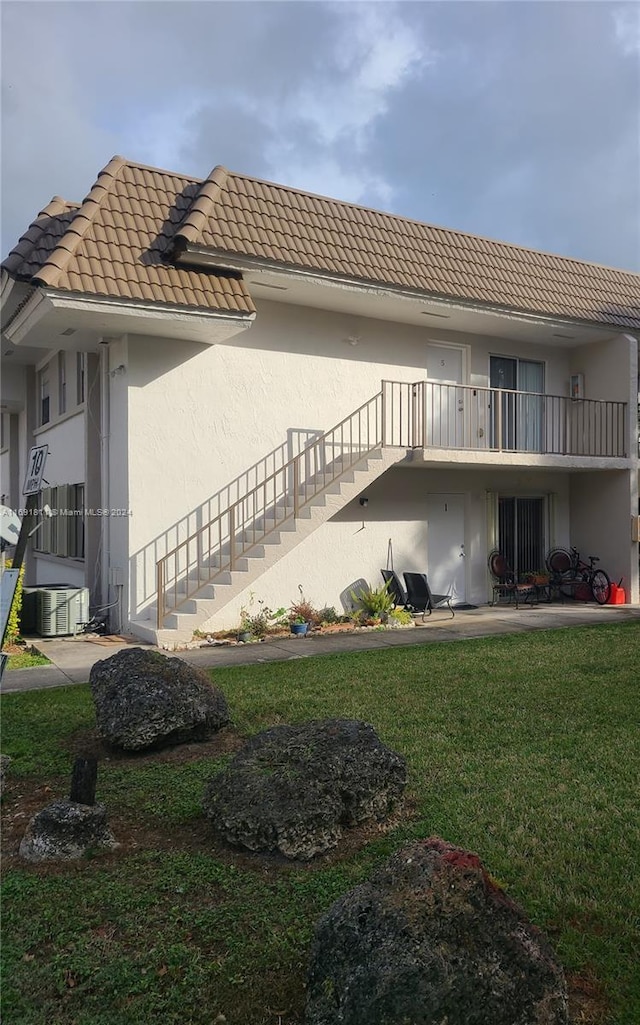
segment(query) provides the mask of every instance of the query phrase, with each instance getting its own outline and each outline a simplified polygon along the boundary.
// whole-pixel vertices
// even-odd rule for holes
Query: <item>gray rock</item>
[[[10,756],[2,754],[0,754],[0,797],[4,792],[4,786],[8,768],[12,760]]]
[[[310,963],[306,1025],[532,1025],[568,1025],[568,997],[563,973],[546,938],[488,876],[476,855],[432,837],[399,851],[366,883],[353,889],[335,903],[317,925]]]
[[[214,687],[205,673],[178,658],[173,658],[139,648],[131,647],[95,664],[89,674],[99,734],[111,745],[131,751],[206,739],[229,722],[227,703],[221,691]]]
[[[215,828],[226,840],[254,851],[277,852],[291,858],[307,860],[336,846],[344,829],[372,819],[384,821],[398,804],[406,784],[407,772],[405,759],[382,744],[372,726],[362,722],[337,719],[274,727],[255,736],[240,750],[226,770],[212,779],[206,789],[203,805]]]
[[[109,849],[117,846],[114,836],[108,826],[105,806],[101,804],[86,805],[66,800],[58,800],[44,808],[31,819],[19,849],[20,856],[31,863],[52,860],[73,860],[83,857],[88,851]]]

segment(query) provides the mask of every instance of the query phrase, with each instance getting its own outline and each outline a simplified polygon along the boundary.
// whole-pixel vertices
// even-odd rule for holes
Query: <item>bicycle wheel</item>
[[[554,575],[560,576],[564,576],[573,570],[573,561],[571,553],[566,549],[558,547],[549,551],[546,558],[546,565],[549,572]]]
[[[611,590],[611,584],[610,579],[605,571],[600,570],[596,570],[591,579],[591,589],[594,599],[598,604],[603,605],[609,601]]]

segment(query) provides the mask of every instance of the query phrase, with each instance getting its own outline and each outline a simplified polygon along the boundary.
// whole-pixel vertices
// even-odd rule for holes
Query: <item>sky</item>
[[[3,0],[0,6],[2,87],[1,112],[2,256],[54,194],[80,201],[113,155],[202,178],[218,163],[243,173],[455,229],[622,268],[640,271],[640,4],[623,2],[446,0],[442,2],[318,2],[314,0],[213,2],[118,0],[112,2]]]

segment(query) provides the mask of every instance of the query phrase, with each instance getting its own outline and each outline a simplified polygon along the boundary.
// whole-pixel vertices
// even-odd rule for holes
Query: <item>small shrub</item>
[[[25,568],[23,564],[20,569],[19,575],[15,592],[8,619],[5,637],[5,644],[10,645],[15,644],[20,635],[20,616],[23,598],[23,584]],[[7,569],[12,567],[11,561],[7,560],[5,564]]]
[[[394,599],[389,592],[387,582],[376,589],[362,590],[357,593],[353,591],[350,592],[352,600],[360,607],[354,612],[364,613],[366,618],[380,618],[388,616],[394,607]]]
[[[297,586],[301,597],[297,602],[292,603],[289,609],[288,619],[290,623],[299,622],[304,622],[308,623],[310,627],[320,625],[322,620],[320,612],[305,598],[301,583]]]
[[[389,619],[402,626],[407,626],[413,624],[413,616],[408,610],[401,608],[394,608],[389,614]]]
[[[274,611],[261,600],[257,602],[258,607],[256,611],[252,611],[255,599],[255,592],[250,592],[248,605],[241,607],[239,632],[244,633],[248,632],[258,639],[264,638],[268,632],[284,620],[287,613],[286,608],[280,608]]]
[[[335,607],[331,606],[319,610],[318,613],[322,625],[333,625],[338,623],[342,620],[338,615]]]

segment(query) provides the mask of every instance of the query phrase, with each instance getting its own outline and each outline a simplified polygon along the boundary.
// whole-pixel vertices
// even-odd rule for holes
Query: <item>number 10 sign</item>
[[[23,495],[27,496],[36,494],[41,490],[41,486],[45,464],[48,453],[48,445],[44,445],[31,448],[29,454],[27,472],[23,489]]]

